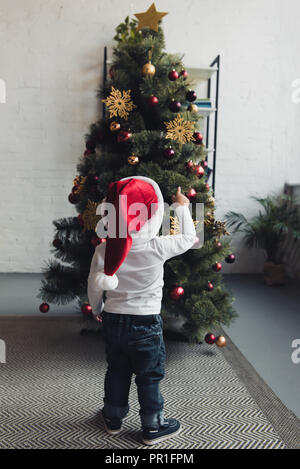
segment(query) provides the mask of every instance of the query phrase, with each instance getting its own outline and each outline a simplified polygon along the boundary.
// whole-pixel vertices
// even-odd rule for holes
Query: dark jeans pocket
[[[151,372],[156,370],[155,368],[159,367],[160,344],[162,339],[159,331],[149,330],[142,336],[134,337],[128,342],[128,346],[134,373],[138,374]]]

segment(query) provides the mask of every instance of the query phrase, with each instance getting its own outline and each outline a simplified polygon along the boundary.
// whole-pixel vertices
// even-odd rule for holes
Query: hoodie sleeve
[[[196,238],[196,233],[195,228],[191,214],[187,205],[180,205],[174,210],[179,220],[180,226],[180,234],[163,236],[160,236],[153,239],[154,247],[165,261],[169,259],[178,255],[182,254],[188,250],[194,245]]]
[[[100,289],[98,285],[96,280],[99,273],[103,273],[104,269],[104,261],[105,245],[104,243],[96,247],[91,263],[90,270],[88,278],[88,294],[89,304],[91,305],[92,309],[94,315],[99,315],[103,311],[104,305],[103,300],[103,296],[104,290]]]

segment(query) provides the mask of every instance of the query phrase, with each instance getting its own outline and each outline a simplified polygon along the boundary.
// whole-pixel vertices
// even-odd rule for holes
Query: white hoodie
[[[180,223],[180,234],[163,236],[154,236],[149,239],[133,238],[132,245],[124,261],[117,271],[118,285],[115,289],[106,291],[106,300],[104,306],[103,297],[104,291],[97,286],[96,276],[104,271],[104,263],[106,243],[102,243],[96,247],[92,260],[88,280],[88,297],[94,315],[99,315],[105,308],[105,312],[124,314],[142,315],[159,314],[161,306],[164,268],[164,262],[171,258],[184,253],[194,245],[196,238],[196,233],[193,221],[188,206],[181,205],[174,209]],[[133,176],[151,183],[155,189],[160,201],[163,199],[158,185],[150,179],[142,177]],[[155,221],[157,233],[161,224],[163,211],[160,211],[160,222]]]

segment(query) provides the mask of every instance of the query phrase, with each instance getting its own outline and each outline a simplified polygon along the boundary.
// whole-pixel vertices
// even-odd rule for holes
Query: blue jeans
[[[102,312],[103,327],[106,349],[106,357],[108,365],[105,378],[104,415],[109,418],[117,417],[123,419],[129,411],[128,399],[132,375],[136,375],[135,380],[137,387],[142,427],[156,428],[164,421],[163,412],[164,400],[160,392],[159,385],[165,374],[165,348],[162,330],[163,323],[160,314],[148,315],[143,316]]]

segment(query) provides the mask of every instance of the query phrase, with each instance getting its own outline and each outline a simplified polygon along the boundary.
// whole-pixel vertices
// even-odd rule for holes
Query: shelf
[[[197,80],[195,81],[203,80],[207,80],[211,78],[214,73],[219,69],[216,67],[199,68],[187,67],[186,69],[188,73],[191,80]]]
[[[202,116],[206,117],[215,112],[216,112],[216,108],[198,108],[198,109],[197,113],[201,115]]]

